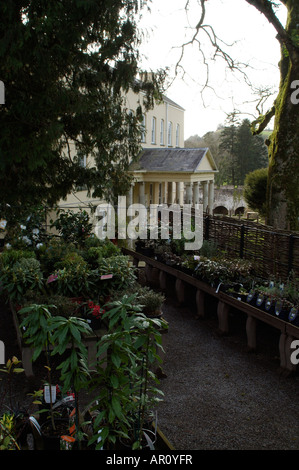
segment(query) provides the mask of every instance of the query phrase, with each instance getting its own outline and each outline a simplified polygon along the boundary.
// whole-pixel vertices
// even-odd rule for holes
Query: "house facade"
[[[204,211],[212,212],[214,196],[214,174],[218,171],[209,149],[184,149],[184,109],[179,105],[164,95],[162,101],[144,114],[143,119],[143,131],[140,136],[140,142],[143,149],[140,155],[139,161],[132,164],[130,168],[133,178],[131,189],[126,196],[128,205],[135,203],[143,203],[147,208],[150,204],[175,203],[183,204],[187,203],[191,204],[202,203]],[[97,205],[104,201],[88,198],[86,190],[82,189],[68,196],[67,200],[59,204],[60,208],[78,210],[83,208],[87,209],[89,204]],[[126,106],[129,112],[134,113],[138,106],[143,100],[142,92],[137,94],[130,90],[126,96]],[[88,165],[88,159],[84,159],[81,164]]]

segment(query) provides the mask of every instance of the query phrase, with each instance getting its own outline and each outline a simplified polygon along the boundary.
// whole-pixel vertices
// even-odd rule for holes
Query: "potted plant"
[[[101,307],[98,303],[94,303],[93,301],[89,300],[87,303],[87,314],[86,318],[92,330],[97,330],[101,328],[102,324],[102,318],[105,312],[105,309]]]
[[[162,317],[162,305],[165,300],[165,296],[159,292],[157,292],[150,288],[146,286],[139,288],[136,292],[137,296],[137,300],[141,307],[143,313],[148,317]]]
[[[6,375],[6,379],[0,401],[0,450],[21,450],[21,440],[22,428],[18,430],[17,422],[22,419],[12,403],[12,387],[13,375],[21,373],[25,370],[20,366],[21,364],[17,357],[13,356],[12,359],[9,359],[0,371]],[[5,399],[8,395],[8,403],[5,408],[5,412],[3,412]]]
[[[83,343],[83,336],[93,333],[87,322],[83,319],[75,317],[66,318],[60,316],[52,317],[49,328],[52,335],[52,340],[54,347],[51,355],[58,355],[66,357],[56,369],[61,371],[61,380],[63,384],[62,391],[65,394],[69,389],[73,391],[75,398],[75,405],[74,424],[73,428],[70,432],[78,443],[78,447],[81,448],[81,442],[84,437],[81,428],[80,422],[79,393],[80,389],[85,385],[89,376],[88,359],[87,350]]]
[[[51,423],[54,430],[55,430],[55,426],[52,395],[52,381],[50,359],[50,346],[53,343],[50,328],[50,322],[52,318],[50,311],[54,306],[34,304],[21,308],[19,313],[23,318],[20,327],[24,330],[23,335],[24,341],[33,348],[32,361],[36,361],[43,351],[45,352],[47,373],[48,377],[49,397],[49,402],[50,408],[49,410]]]
[[[152,385],[156,379],[155,375],[151,372],[151,364],[158,359],[157,348],[161,347],[161,332],[163,320],[147,318],[141,311],[140,306],[136,304],[136,295],[124,296],[121,300],[111,303],[112,308],[108,310],[105,314],[109,320],[108,334],[102,337],[99,343],[98,355],[102,357],[97,368],[97,374],[92,378],[91,386],[99,391],[96,401],[91,408],[94,418],[94,434],[90,442],[96,443],[97,448],[103,448],[112,449],[119,448],[121,440],[129,441],[132,448],[140,448],[143,434],[143,426],[147,410],[150,405],[149,396],[153,399],[160,393],[158,389]]]
[[[57,354],[65,358],[57,368],[61,373],[61,379],[63,383],[62,392],[65,393],[69,390],[74,390],[76,415],[75,422],[75,432],[76,440],[80,441],[82,437],[79,424],[79,405],[78,394],[81,387],[87,379],[89,372],[87,364],[87,351],[83,343],[83,335],[91,334],[92,331],[87,322],[81,318],[73,317],[66,318],[61,316],[52,316],[50,310],[54,306],[42,305],[31,305],[20,310],[20,314],[25,315],[21,326],[25,329],[24,338],[28,344],[32,346],[33,350],[32,360],[35,361],[44,350],[46,354],[48,379],[48,383],[47,387],[49,399],[45,401],[49,402],[49,408],[44,411],[48,412],[50,419],[46,419],[41,426],[41,434],[44,440],[44,447],[49,448],[60,449],[60,436],[69,434],[69,419],[57,416],[54,403],[56,399],[56,394],[52,389],[57,387],[52,384],[50,357]],[[50,346],[53,348],[50,352]]]
[[[115,255],[110,257],[102,259],[96,272],[97,278],[96,287],[97,285],[98,290],[102,296],[108,296],[112,290],[123,290],[128,288],[130,289],[131,285],[135,283],[136,279],[135,271],[131,266],[129,257],[124,255]]]

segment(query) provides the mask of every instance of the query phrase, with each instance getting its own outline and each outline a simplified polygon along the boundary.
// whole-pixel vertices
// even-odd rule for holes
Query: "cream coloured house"
[[[130,171],[133,177],[133,182],[130,192],[126,196],[128,205],[135,203],[141,203],[148,206],[152,203],[156,204],[163,203],[202,203],[204,211],[212,211],[214,195],[214,177],[217,168],[209,149],[184,149],[184,109],[179,105],[164,95],[163,100],[143,116],[143,131],[140,137],[142,149],[139,161],[132,164]],[[102,201],[88,198],[86,190],[81,190],[69,195],[66,201],[60,201],[60,208],[77,210],[88,207],[88,204],[98,205]],[[126,96],[126,104],[128,112],[134,113],[138,106],[143,100],[143,92],[135,93],[131,89]],[[87,156],[82,162],[83,165],[92,164]]]

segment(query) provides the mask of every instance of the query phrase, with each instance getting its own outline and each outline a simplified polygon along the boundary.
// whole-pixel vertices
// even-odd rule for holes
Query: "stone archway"
[[[245,207],[243,206],[241,206],[235,209],[235,215],[238,216],[238,215],[243,216],[245,212]]]
[[[213,210],[213,214],[216,215],[228,215],[229,211],[228,210],[225,206],[216,206]]]

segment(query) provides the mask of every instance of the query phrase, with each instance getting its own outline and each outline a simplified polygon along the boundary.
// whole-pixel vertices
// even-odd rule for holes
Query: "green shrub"
[[[122,255],[116,255],[108,258],[102,258],[98,270],[99,276],[112,274],[113,278],[106,281],[101,281],[107,283],[106,285],[109,291],[115,289],[123,290],[130,287],[136,280],[135,272],[132,266],[130,266],[130,260],[128,256]]]
[[[18,261],[22,258],[36,258],[36,256],[34,252],[30,250],[25,250],[10,249],[3,251],[0,256],[0,266],[4,267],[5,266],[12,266]]]
[[[5,294],[11,301],[22,302],[25,297],[27,291],[33,290],[40,291],[43,287],[43,275],[40,268],[40,262],[33,258],[22,258],[13,265],[7,265],[3,267],[0,273],[0,280],[2,284],[2,288]]]
[[[84,256],[88,263],[93,266],[98,266],[101,262],[103,258],[109,258],[113,256],[120,255],[121,251],[119,247],[115,245],[109,240],[104,240],[106,241],[100,241],[99,245],[95,247],[90,247],[87,251]]]
[[[268,168],[262,168],[249,173],[245,178],[244,187],[244,198],[250,208],[259,212],[259,213],[263,218],[266,214],[266,202],[267,188],[268,172]]]

